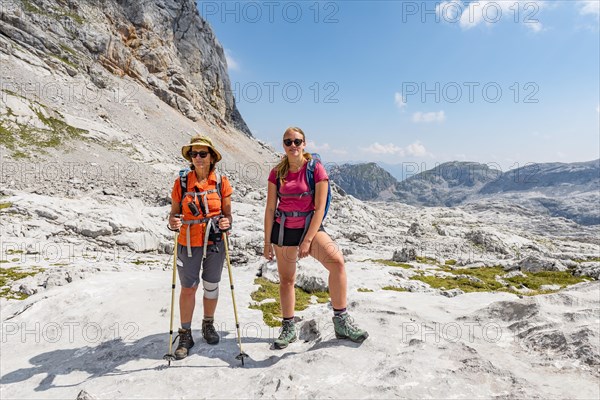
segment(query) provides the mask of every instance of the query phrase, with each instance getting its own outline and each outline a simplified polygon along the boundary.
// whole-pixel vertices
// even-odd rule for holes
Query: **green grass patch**
[[[3,119],[7,114],[0,115],[0,144],[12,152],[12,156],[16,158],[29,158],[30,148],[42,153],[47,154],[46,148],[56,148],[60,146],[68,140],[84,139],[84,135],[88,131],[71,126],[60,119],[50,116],[46,117],[39,107],[31,105],[30,107],[37,117],[45,126],[45,128],[41,128],[25,123],[15,121],[11,119]]]
[[[25,251],[21,250],[8,249],[6,252],[7,255],[18,254],[23,254],[24,252]]]
[[[18,258],[14,258],[10,260],[12,261],[10,262],[17,262],[21,260]]]
[[[462,269],[452,269],[447,272],[449,272],[458,275],[468,275],[476,277],[485,281],[490,280],[495,281],[495,276],[497,275],[501,276],[507,273],[502,267],[498,266],[493,267],[470,268]]]
[[[582,277],[576,277],[567,271],[543,271],[535,273],[528,273],[526,277],[518,276],[504,279],[516,285],[523,285],[532,290],[539,290],[542,285],[559,285],[561,289],[567,286],[586,281],[586,279]]]
[[[75,50],[68,46],[63,44],[61,44],[59,45],[62,50],[74,56],[77,56],[77,52]]]
[[[478,282],[474,282],[466,278],[450,277],[441,277],[429,275],[427,276],[421,275],[412,277],[409,279],[419,280],[428,284],[433,288],[449,290],[452,289],[459,289],[465,292],[494,291],[500,290],[504,288],[499,282],[486,282],[482,283]]]
[[[259,304],[253,304],[249,308],[263,311],[263,320],[265,324],[271,327],[281,326],[281,305],[279,299],[279,284],[271,282],[264,278],[256,278],[254,282],[260,287],[250,295],[253,301],[260,302],[269,299],[273,299],[276,301]],[[311,296],[317,296],[317,303],[326,303],[329,299],[329,294],[326,292],[317,292],[309,293],[299,288],[295,288],[296,303],[295,308],[296,311],[301,311],[307,308],[310,304]]]
[[[457,262],[457,261],[453,259],[450,259],[445,261],[445,265],[452,266],[454,266]]]
[[[600,262],[600,257],[590,257],[592,258],[582,259],[574,259],[572,260],[578,263],[587,262]]]
[[[404,288],[400,287],[392,286],[386,286],[381,289],[386,290],[388,290],[402,292],[408,292],[408,290]]]
[[[570,272],[546,271],[535,273],[525,273],[526,277],[518,276],[503,279],[517,288],[525,287],[533,291],[529,293],[522,293],[511,290],[495,280],[495,276],[503,276],[507,272],[500,266],[489,267],[460,269],[441,268],[445,271],[456,276],[447,276],[443,277],[432,275],[417,275],[410,278],[414,280],[419,280],[428,284],[432,287],[438,289],[459,289],[465,292],[500,291],[506,291],[518,294],[535,295],[553,293],[557,290],[540,290],[541,285],[559,285],[561,289],[567,286],[586,281],[584,277],[575,277]],[[476,282],[464,277],[459,277],[459,275],[466,275],[478,278],[483,282]]]
[[[371,261],[385,265],[394,267],[398,267],[402,268],[409,269],[413,268],[413,266],[409,264],[405,263],[401,263],[390,260],[380,259],[371,259]]]
[[[1,203],[0,204],[0,210],[4,209],[9,208],[14,204],[10,202],[3,202]]]
[[[38,268],[31,270],[26,271],[19,267],[15,267],[11,268],[0,268],[0,290],[0,297],[11,299],[15,299],[22,300],[29,296],[19,292],[12,292],[9,287],[5,287],[20,279],[30,276],[32,276],[44,271],[42,268]]]
[[[439,262],[435,259],[428,257],[421,257],[417,256],[416,259],[417,262],[424,264],[437,265],[438,263]]]
[[[53,54],[50,54],[50,56],[76,69],[78,68],[78,66],[66,58],[64,57]]]
[[[52,18],[56,20],[62,17],[67,17],[79,24],[83,24],[85,20],[77,14],[71,11],[64,11],[59,8],[55,7],[49,7],[50,12],[43,9],[39,8],[35,5],[29,0],[21,0],[24,9],[26,13],[31,13],[41,15]]]
[[[11,261],[7,260],[0,260],[0,263],[8,263]]]
[[[373,290],[366,288],[358,288],[357,291],[360,292],[374,292]]]

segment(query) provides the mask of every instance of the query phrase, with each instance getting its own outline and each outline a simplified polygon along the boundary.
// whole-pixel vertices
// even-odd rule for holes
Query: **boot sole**
[[[365,334],[361,336],[356,339],[353,339],[348,336],[337,334],[339,333],[335,333],[336,338],[339,339],[347,339],[353,342],[357,343],[361,343],[369,337],[369,335],[366,331]]]
[[[286,344],[276,344],[278,343],[274,342],[274,348],[277,349],[284,349],[288,347],[288,345],[298,340],[296,336],[295,338]]]
[[[194,343],[192,346],[188,348],[188,350],[187,354],[186,354],[182,356],[178,356],[175,352],[175,358],[176,360],[180,360],[185,358],[190,354],[190,350],[194,347]]]

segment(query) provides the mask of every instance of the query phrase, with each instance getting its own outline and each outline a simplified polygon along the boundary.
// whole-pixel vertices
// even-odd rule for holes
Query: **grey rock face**
[[[349,164],[337,165],[329,169],[329,177],[347,193],[361,200],[371,200],[377,198],[381,192],[393,187],[398,182],[393,176],[375,163],[369,163],[365,164],[359,164],[353,165]]]
[[[300,326],[299,339],[306,342],[315,341],[319,340],[321,337],[321,333],[318,326],[317,322],[313,319],[305,322]]]
[[[518,262],[519,268],[523,271],[529,272],[552,271],[565,271],[567,268],[563,266],[559,260],[546,259],[536,256],[530,256]]]
[[[417,254],[415,249],[411,248],[412,249],[403,248],[400,250],[395,250],[392,257],[392,261],[397,262],[407,262],[416,260],[416,258]]]
[[[107,73],[122,76],[128,76],[154,93],[166,103],[175,108],[194,121],[204,119],[222,127],[230,124],[249,135],[250,131],[237,110],[227,71],[227,65],[223,49],[207,22],[201,18],[193,0],[123,1],[108,0],[101,3],[85,0],[71,0],[67,3],[47,0],[40,0],[35,2],[19,3],[0,14],[0,32],[20,44],[34,51],[53,68],[66,70],[71,76],[89,72],[95,85],[103,89],[108,81],[102,76]],[[97,65],[104,67],[103,72]]]
[[[93,396],[84,390],[81,390],[78,395],[77,394],[76,400],[95,400],[98,398],[94,396]]]
[[[395,185],[394,193],[399,200],[408,204],[434,206],[452,206],[460,203],[476,192],[487,183],[497,178],[502,173],[486,165],[472,162],[448,162],[413,176]]]
[[[327,291],[328,287],[327,283],[322,277],[313,275],[307,274],[301,271],[296,278],[296,286],[301,288],[305,291],[310,293],[320,291]]]
[[[490,252],[504,254],[509,254],[509,251],[507,247],[499,238],[494,235],[481,230],[475,230],[468,233],[468,234],[465,236],[475,244],[481,246],[486,250]]]
[[[372,241],[367,233],[363,232],[348,232],[344,235],[351,241],[360,244],[367,244],[372,242]]]

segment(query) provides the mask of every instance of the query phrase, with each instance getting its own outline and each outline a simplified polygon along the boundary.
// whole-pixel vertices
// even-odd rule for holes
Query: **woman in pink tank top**
[[[306,168],[312,156],[304,151],[306,143],[304,132],[300,128],[290,127],[285,132],[283,138],[283,146],[285,154],[281,161],[270,173],[264,223],[265,242],[264,247],[264,257],[271,261],[275,255],[280,281],[280,297],[283,321],[280,335],[274,342],[274,348],[281,349],[298,339],[294,322],[296,261],[309,255],[318,260],[329,272],[329,291],[334,312],[333,320],[336,337],[360,343],[368,337],[368,333],[356,326],[346,310],[347,302],[347,281],[344,260],[341,250],[321,226],[325,211],[329,183],[327,173],[321,163],[317,162],[314,169],[314,193],[308,182]]]

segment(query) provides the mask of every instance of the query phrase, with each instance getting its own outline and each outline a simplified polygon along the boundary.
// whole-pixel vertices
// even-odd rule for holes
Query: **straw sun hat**
[[[182,154],[185,159],[191,162],[192,161],[188,153],[193,146],[205,146],[211,149],[216,156],[215,162],[221,161],[222,157],[220,153],[214,146],[210,138],[200,135],[192,137],[189,144],[182,147]]]

